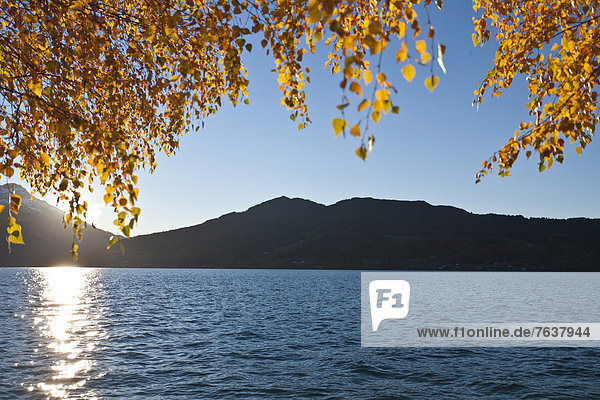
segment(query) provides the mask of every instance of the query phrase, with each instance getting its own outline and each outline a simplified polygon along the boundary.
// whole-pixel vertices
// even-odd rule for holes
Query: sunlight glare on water
[[[37,269],[40,278],[39,282],[43,287],[40,294],[40,300],[39,314],[34,319],[34,326],[44,340],[46,355],[54,360],[51,369],[50,379],[45,379],[37,383],[36,388],[51,398],[60,399],[68,398],[71,392],[82,389],[88,380],[90,369],[94,366],[93,353],[101,334],[97,328],[99,316],[91,312],[89,308],[89,296],[95,289],[90,283],[90,277],[94,270],[90,269],[71,267],[54,267]],[[85,398],[94,398],[94,394],[88,393]],[[35,390],[34,386],[28,386],[29,391]]]

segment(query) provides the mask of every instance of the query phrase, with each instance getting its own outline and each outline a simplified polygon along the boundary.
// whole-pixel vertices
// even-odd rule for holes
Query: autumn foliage
[[[539,172],[552,166],[554,161],[563,162],[565,143],[574,143],[578,155],[590,143],[599,120],[597,87],[599,83],[600,69],[599,57],[600,53],[600,1],[552,0],[499,1],[494,0],[475,0],[473,7],[477,15],[474,19],[473,45],[483,44],[493,38],[499,43],[493,67],[475,92],[476,99],[474,103],[480,103],[486,93],[498,98],[511,84],[517,75],[526,76],[529,92],[529,98],[526,104],[531,119],[520,123],[519,127],[505,145],[488,160],[483,162],[483,168],[476,176],[477,182],[497,164],[500,176],[507,176],[521,151],[529,158],[533,154],[539,156]]]
[[[105,189],[104,201],[115,209],[115,225],[128,237],[139,216],[136,170],[143,168],[155,170],[157,152],[173,154],[183,133],[200,128],[205,118],[219,110],[223,103],[248,103],[248,78],[242,60],[245,53],[259,49],[273,58],[283,103],[300,130],[310,121],[304,88],[310,81],[311,66],[303,64],[303,56],[321,46],[330,50],[324,66],[339,76],[342,99],[331,125],[336,136],[347,132],[361,141],[355,153],[364,160],[375,143],[372,127],[384,114],[400,112],[394,99],[398,92],[382,68],[382,53],[391,51],[406,81],[413,81],[420,66],[428,70],[424,86],[433,92],[445,70],[443,60],[445,46],[438,41],[429,15],[444,8],[440,0],[383,1],[363,0],[200,1],[129,0],[104,2],[95,0],[58,0],[26,1],[0,0],[1,20],[0,37],[0,173],[10,179],[17,171],[39,193],[54,192],[71,205],[64,221],[80,236],[88,206],[80,197],[98,181]],[[475,45],[495,38],[499,44],[495,65],[476,92],[478,104],[486,92],[499,97],[518,73],[528,76],[532,121],[522,123],[515,136],[485,164],[477,180],[498,163],[500,175],[507,175],[522,148],[540,154],[540,169],[556,160],[562,163],[564,140],[577,141],[581,149],[591,140],[597,120],[597,98],[599,38],[597,2],[475,0]]]

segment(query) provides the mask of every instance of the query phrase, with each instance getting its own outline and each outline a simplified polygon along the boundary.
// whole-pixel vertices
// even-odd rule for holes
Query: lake
[[[122,399],[311,398],[334,399],[470,398],[600,398],[600,349],[591,347],[557,348],[361,348],[361,279],[358,271],[154,269],[0,268],[0,399]],[[422,272],[442,276],[443,272]]]

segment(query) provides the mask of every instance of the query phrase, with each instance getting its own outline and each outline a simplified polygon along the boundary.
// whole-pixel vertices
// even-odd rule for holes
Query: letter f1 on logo
[[[369,283],[369,296],[371,313],[372,327],[373,331],[377,331],[380,323],[386,319],[401,319],[406,317],[409,309],[410,291],[410,286],[408,282],[403,280],[374,280]]]

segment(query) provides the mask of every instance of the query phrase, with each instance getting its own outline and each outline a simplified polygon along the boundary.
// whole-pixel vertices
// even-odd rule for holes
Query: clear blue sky
[[[524,107],[527,97],[523,79],[517,79],[512,88],[499,99],[488,98],[477,112],[471,105],[476,84],[491,66],[495,49],[492,43],[482,48],[474,48],[471,41],[473,11],[469,2],[452,1],[444,4],[444,11],[431,13],[438,39],[447,46],[445,62],[448,71],[432,95],[422,84],[429,68],[417,68],[417,77],[410,85],[404,81],[393,59],[395,51],[389,51],[384,60],[386,72],[399,90],[398,100],[402,113],[384,117],[374,131],[376,144],[366,163],[354,155],[353,151],[360,143],[354,137],[334,138],[330,120],[339,114],[335,107],[340,98],[339,76],[331,76],[323,67],[326,52],[305,58],[313,71],[312,82],[307,93],[313,123],[300,134],[281,105],[275,75],[269,72],[274,63],[256,46],[246,61],[250,77],[250,106],[224,107],[219,114],[206,121],[205,129],[183,137],[178,155],[160,159],[158,169],[153,175],[140,173],[140,223],[133,234],[142,234],[197,224],[231,211],[241,211],[276,196],[301,197],[328,205],[353,196],[408,200],[423,200],[436,205],[451,205],[477,213],[495,213],[564,218],[577,216],[600,217],[600,146],[594,142],[578,158],[573,147],[567,147],[565,162],[541,174],[537,172],[536,161],[519,158],[510,178],[487,177],[480,185],[474,185],[474,175],[480,167],[480,162],[502,146],[526,115]],[[88,199],[96,225],[112,230],[113,210],[101,207],[103,191],[98,191]]]

